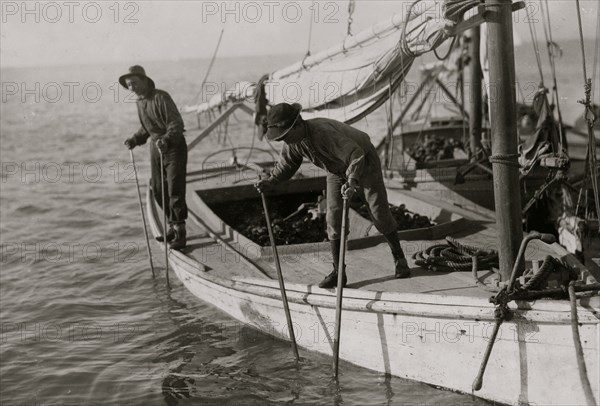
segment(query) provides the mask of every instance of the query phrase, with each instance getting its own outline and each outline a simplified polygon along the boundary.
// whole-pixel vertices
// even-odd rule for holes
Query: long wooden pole
[[[470,142],[471,160],[476,161],[478,157],[477,154],[481,147],[482,115],[482,73],[480,63],[480,26],[470,29],[471,38],[469,50],[470,62],[469,98],[470,104],[469,126],[470,132]]]
[[[277,273],[281,295],[285,313],[287,321],[289,334],[292,345],[292,350],[297,362],[300,360],[296,341],[287,297],[285,287],[284,280],[282,274],[280,262],[270,220],[270,217],[267,202],[264,194],[261,189],[259,191],[261,196],[268,232],[273,252]]]
[[[521,202],[517,154],[518,139],[516,122],[515,91],[515,69],[513,39],[511,0],[487,0],[486,5],[490,13],[488,24],[488,40],[490,75],[489,91],[492,128],[492,155],[490,159],[493,165],[495,208],[498,229],[500,274],[503,281],[509,280],[522,238]]]
[[[143,208],[142,198],[141,194],[136,166],[134,156],[133,149],[129,149],[130,156],[134,171],[136,186],[139,202],[140,212],[141,214],[144,231],[146,242],[147,251],[149,263],[152,273],[153,279],[155,276],[150,246],[148,233]]]
[[[165,206],[165,193],[164,172],[164,168],[163,153],[159,149],[161,172],[161,189],[162,199],[163,221],[163,241],[164,245],[165,261],[166,271],[165,271],[167,286],[170,287],[169,274],[168,252],[167,231],[167,209]]]
[[[348,211],[348,197],[343,195],[343,213],[341,231],[341,237],[340,251],[338,265],[337,296],[336,305],[335,328],[333,347],[333,374],[334,378],[338,379],[339,355],[339,348],[341,329],[342,302],[343,294],[343,277],[345,270],[346,238],[346,234]]]

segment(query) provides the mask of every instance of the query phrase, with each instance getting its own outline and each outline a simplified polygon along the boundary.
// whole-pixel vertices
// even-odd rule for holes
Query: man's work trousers
[[[185,198],[186,196],[186,170],[188,150],[185,140],[182,135],[181,139],[171,145],[166,153],[163,152],[165,204],[168,209],[167,214],[169,224],[179,224],[184,223],[188,216],[188,212]],[[151,185],[154,197],[160,207],[162,208],[162,196],[160,153],[153,140],[150,145],[151,173],[152,171]]]
[[[367,205],[372,222],[379,232],[384,235],[396,231],[397,224],[390,210],[382,174],[380,169],[368,173],[364,173],[359,182],[359,186],[358,195]],[[343,202],[341,192],[341,187],[347,181],[336,175],[328,173],[327,178],[327,212],[326,216],[327,226],[327,232],[329,240],[335,240],[340,239],[343,207]]]

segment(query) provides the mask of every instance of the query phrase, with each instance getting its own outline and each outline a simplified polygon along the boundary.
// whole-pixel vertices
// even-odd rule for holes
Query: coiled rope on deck
[[[498,292],[490,298],[490,302],[496,305],[494,314],[495,320],[495,328],[485,353],[483,361],[473,384],[473,391],[481,389],[483,376],[495,338],[503,321],[512,319],[512,313],[508,307],[508,303],[514,300],[535,300],[543,298],[564,297],[567,289],[571,307],[571,316],[572,334],[575,346],[579,373],[587,402],[591,405],[596,404],[588,377],[579,330],[576,299],[576,291],[597,294],[600,287],[599,283],[580,285],[576,284],[579,278],[577,270],[561,260],[548,255],[540,268],[529,277],[522,287],[512,285],[514,273],[511,277],[511,283],[506,285],[501,289],[489,287],[479,281],[477,277],[477,271],[479,267],[486,268],[498,267],[498,253],[494,250],[484,250],[477,247],[464,244],[451,237],[446,237],[447,244],[437,244],[414,254],[413,259],[416,265],[432,271],[462,271],[472,269],[476,285],[488,291]],[[552,272],[558,273],[562,286],[557,289],[549,289],[544,287]]]
[[[413,257],[415,264],[431,271],[438,272],[467,271],[473,268],[473,261],[476,256],[477,268],[486,269],[490,269],[493,267],[498,267],[498,253],[494,250],[485,250],[477,247],[464,244],[451,237],[446,237],[447,244],[440,244],[434,245],[422,251],[415,253]]]

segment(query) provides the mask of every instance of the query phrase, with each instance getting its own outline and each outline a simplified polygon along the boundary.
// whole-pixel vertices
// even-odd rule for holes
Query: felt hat
[[[270,140],[280,140],[288,133],[297,121],[300,116],[300,113],[302,109],[301,105],[297,103],[291,104],[285,103],[281,103],[272,107],[269,111],[267,117],[267,128],[266,137]]]
[[[147,79],[153,89],[155,86],[154,82],[151,78],[147,76],[143,67],[138,65],[134,65],[129,68],[129,72],[123,75],[119,78],[119,82],[124,88],[128,89],[127,85],[125,81],[128,77],[135,76],[141,77]]]

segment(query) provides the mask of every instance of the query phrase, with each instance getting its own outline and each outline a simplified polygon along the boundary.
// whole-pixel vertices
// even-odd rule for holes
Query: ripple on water
[[[55,209],[51,206],[44,205],[38,204],[24,204],[13,209],[14,213],[17,215],[27,216],[38,215],[49,213]]]
[[[302,350],[303,363],[296,367],[288,344],[247,327],[189,293],[171,272],[172,289],[166,289],[162,254],[152,245],[157,276],[153,279],[147,263],[144,237],[140,222],[138,202],[127,151],[122,146],[122,135],[134,132],[138,125],[134,106],[113,103],[111,96],[96,105],[77,103],[59,105],[10,103],[2,105],[2,126],[2,162],[49,163],[40,180],[29,174],[24,180],[18,173],[1,186],[0,206],[2,241],[13,241],[18,249],[5,257],[0,265],[0,313],[5,330],[0,348],[1,402],[9,404],[130,404],[141,405],[254,404],[259,405],[289,402],[296,404],[352,404],[371,405],[412,403],[478,405],[482,402],[341,363],[341,388],[331,384],[331,357]],[[12,70],[11,82],[102,82],[108,89],[125,67],[111,64],[56,69],[34,68]],[[197,72],[205,70],[209,61],[182,61],[174,71],[172,62],[152,64],[152,75],[178,100],[190,100],[196,92]],[[287,57],[246,58],[228,63],[217,62],[215,82],[238,80],[241,66],[249,77],[259,77],[274,66],[285,66],[294,59]],[[64,248],[64,242],[78,242],[71,255],[54,257],[35,247],[32,252],[20,250],[21,243],[53,242]],[[236,145],[249,144],[252,131],[251,119],[247,123],[232,121],[229,136]],[[150,175],[147,147],[135,150],[143,195]],[[189,157],[197,163],[214,148],[220,148],[215,137],[207,138],[203,150],[195,150]],[[369,132],[375,134],[377,122],[385,134],[385,110],[373,113]],[[68,161],[76,163],[72,179],[63,172],[57,182],[51,182],[57,165],[64,170]],[[83,250],[87,245],[100,247],[98,259]],[[184,117],[188,129],[196,128],[196,116]],[[139,247],[133,258],[127,257],[128,242]],[[102,171],[96,182],[96,167]],[[89,173],[80,172],[88,166]]]

